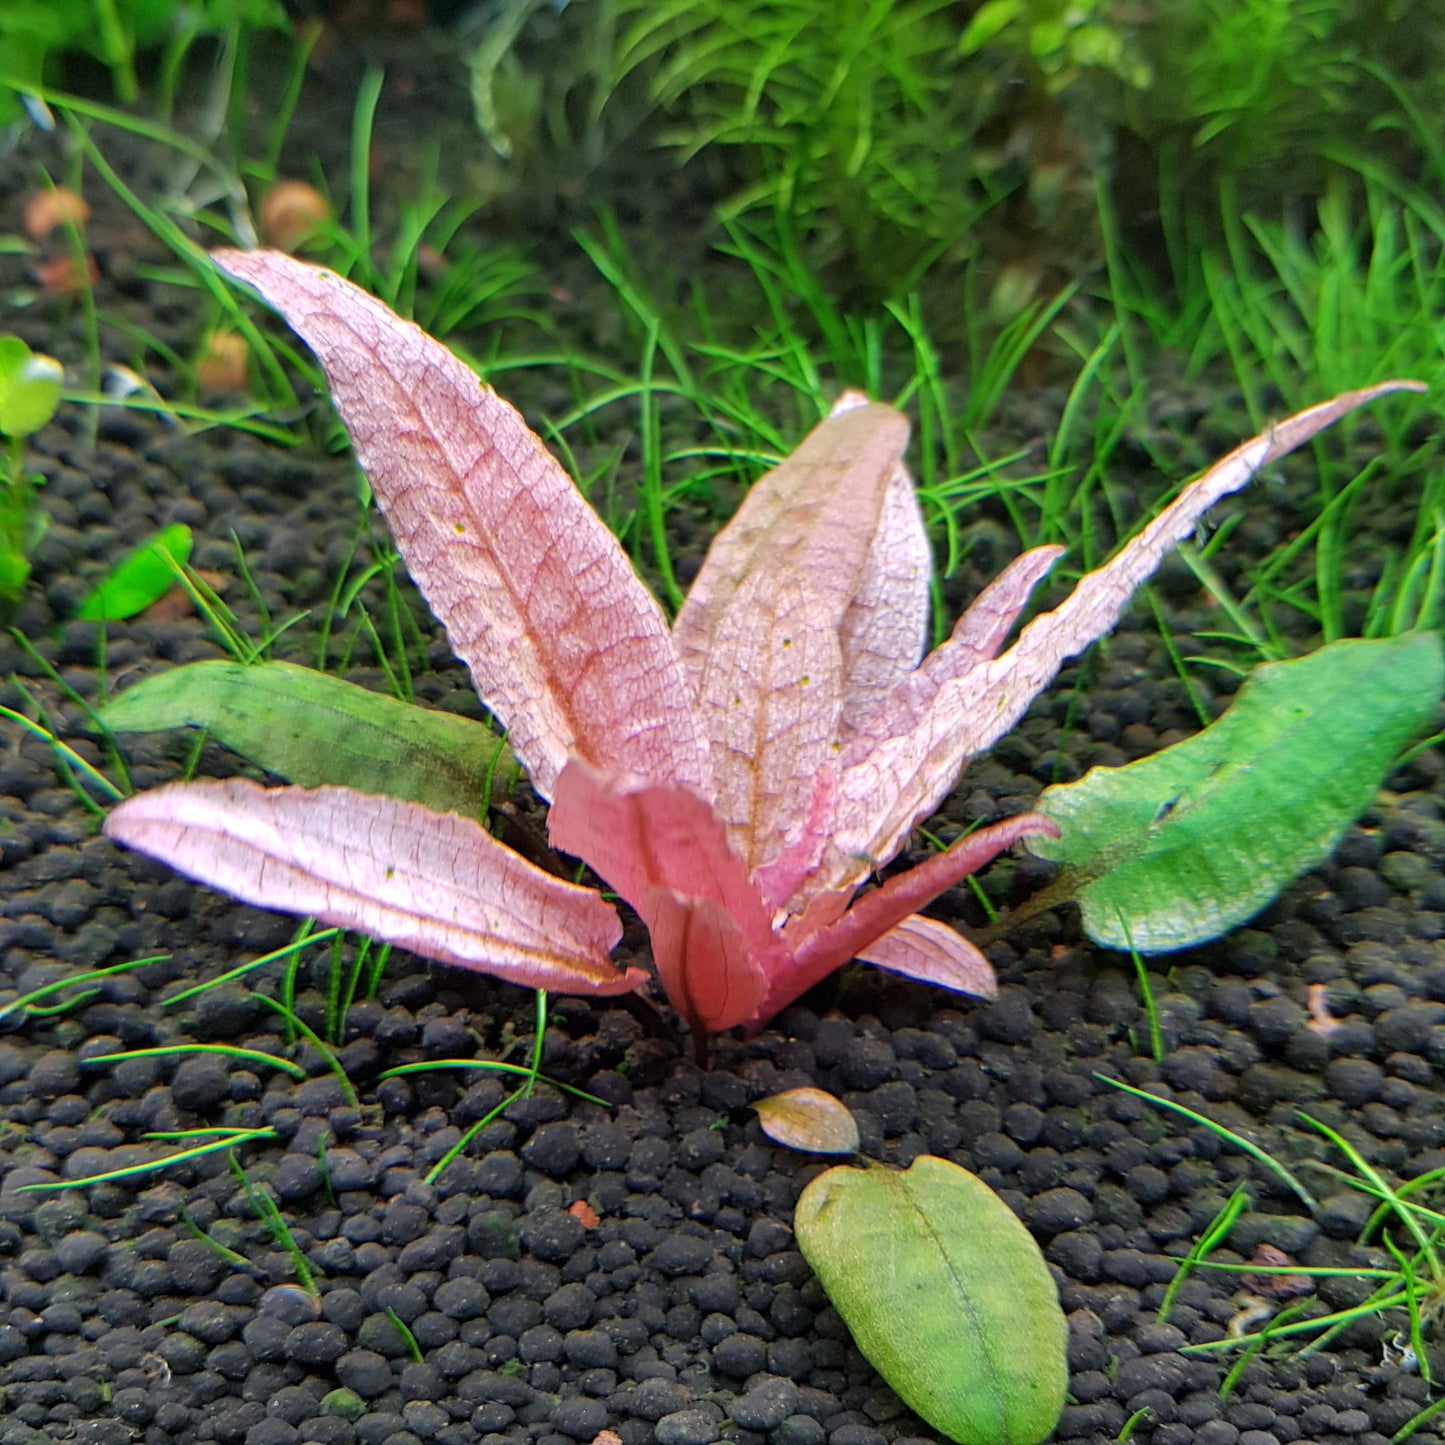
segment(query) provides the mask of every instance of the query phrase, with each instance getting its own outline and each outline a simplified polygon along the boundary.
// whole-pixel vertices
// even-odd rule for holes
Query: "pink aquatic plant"
[[[995,988],[988,960],[954,929],[917,911],[1021,837],[1055,830],[1032,813],[979,829],[922,864],[858,893],[953,788],[963,764],[1007,733],[1068,658],[1111,629],[1132,593],[1211,505],[1345,412],[1403,383],[1346,394],[1284,422],[1219,461],[1054,611],[1036,617],[1003,649],[1029,595],[1063,550],[1044,546],[1021,555],[977,598],[944,644],[925,657],[931,555],[916,494],[902,461],[909,429],[900,413],[850,393],[783,463],[760,480],[714,543],[672,628],[617,542],[520,416],[439,343],[342,278],[279,253],[221,251],[218,264],[262,293],[314,350],[406,564],[544,800],[553,845],[586,861],[647,923],[660,984],[701,1041],[709,1032],[760,1024],[853,957],[960,992],[989,996]],[[605,996],[644,987],[648,974],[610,961],[621,931],[616,912],[595,890],[570,884],[522,859],[470,819],[340,787],[267,787],[231,780],[172,784],[123,802],[106,821],[108,835],[251,903],[312,916],[528,986]]]

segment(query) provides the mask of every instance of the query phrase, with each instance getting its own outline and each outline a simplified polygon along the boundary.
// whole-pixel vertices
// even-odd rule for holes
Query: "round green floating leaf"
[[[1007,1206],[975,1175],[943,1159],[921,1155],[906,1172],[880,1166],[832,1168],[808,1184],[798,1203],[794,1226],[800,1247],[860,1349],[891,1387],[920,1417],[961,1445],[1038,1445],[1051,1434],[1062,1412],[1067,1380],[1067,1327],[1052,1277],[1032,1236]]]
[[[60,402],[64,375],[61,365],[51,357],[34,353],[16,336],[0,336],[0,434],[12,437],[27,436],[39,430],[51,420]]]

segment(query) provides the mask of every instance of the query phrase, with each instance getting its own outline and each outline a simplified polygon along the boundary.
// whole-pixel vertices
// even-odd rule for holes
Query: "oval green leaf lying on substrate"
[[[1062,1412],[1067,1378],[1067,1327],[1052,1277],[1032,1236],[1005,1204],[977,1177],[946,1160],[922,1155],[904,1172],[881,1166],[836,1166],[809,1183],[799,1200],[794,1223],[799,1246],[862,1352],[910,1409],[960,1445],[1037,1445],[1050,1435]]]
[[[764,1133],[776,1142],[797,1150],[827,1154],[853,1154],[860,1148],[860,1136],[856,1120],[848,1108],[827,1091],[814,1087],[800,1087],[758,1100],[753,1105]]]
[[[1181,949],[1224,934],[1265,907],[1287,882],[1326,859],[1350,824],[1373,799],[1402,749],[1430,725],[1445,679],[1440,638],[1432,632],[1413,632],[1382,640],[1341,640],[1298,660],[1262,665],[1253,672],[1224,716],[1194,737],[1122,768],[1093,768],[1081,781],[1046,789],[1038,808],[1061,828],[1058,839],[1036,836],[1028,844],[1033,853],[1065,864],[1089,937],[1103,946],[1152,953]]]
[[[262,767],[302,787],[342,785],[473,817],[485,817],[489,800],[504,796],[518,776],[518,766],[504,742],[481,722],[408,704],[315,670],[283,662],[251,664],[207,660],[153,676],[119,694],[102,712],[102,720],[115,731],[147,732],[180,727],[207,728],[217,740]]]
[[[120,621],[136,616],[161,598],[176,581],[178,568],[189,559],[193,542],[191,529],[183,524],[174,524],[163,529],[122,559],[82,601],[75,614],[78,619]]]

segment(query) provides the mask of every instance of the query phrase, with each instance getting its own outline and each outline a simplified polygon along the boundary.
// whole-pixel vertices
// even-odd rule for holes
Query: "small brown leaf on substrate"
[[[756,1101],[753,1105],[765,1134],[776,1142],[798,1150],[828,1154],[853,1154],[861,1146],[858,1126],[853,1115],[836,1097],[821,1089],[809,1086],[794,1089]]]

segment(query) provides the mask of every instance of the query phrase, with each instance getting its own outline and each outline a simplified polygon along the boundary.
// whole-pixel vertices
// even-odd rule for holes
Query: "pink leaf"
[[[870,713],[844,747],[839,769],[852,772],[869,766],[876,750],[921,724],[946,683],[996,655],[1037,584],[1063,552],[1063,548],[1048,546],[1032,550],[1015,559],[981,592],[955,626],[951,638],[896,684],[885,701]],[[794,907],[812,895],[854,886],[885,859],[862,850],[847,852],[835,848],[826,855],[823,867],[797,881],[790,905]]]
[[[842,726],[846,738],[898,681],[919,664],[927,642],[932,566],[932,552],[913,480],[900,463],[888,480],[878,524],[852,599],[841,623],[839,638],[843,664]],[[862,393],[846,392],[833,407],[832,416],[868,403]]]
[[[881,405],[863,404],[831,416],[814,429],[785,461],[753,485],[740,509],[714,541],[673,628],[674,641],[696,693],[706,655],[723,613],[734,604],[736,591],[751,574],[772,575],[784,565],[807,577],[815,590],[821,617],[836,632],[854,598],[877,531],[885,492],[906,445],[909,427],[901,414]]]
[[[705,801],[684,790],[605,775],[574,760],[561,773],[548,823],[553,845],[582,858],[635,908],[649,928],[658,969],[670,997],[681,1008],[699,1008],[688,1020],[697,1031],[719,1031],[753,1015],[765,995],[767,974],[783,952],[762,901],[741,859],[729,848],[723,824]]]
[[[841,664],[836,630],[819,604],[811,581],[785,562],[775,568],[750,574],[734,592],[731,604],[718,620],[700,675],[697,711],[712,747],[716,813],[726,826],[729,845],[751,872],[777,859],[798,819],[808,816],[821,774],[834,775],[837,767]]]
[[[844,750],[843,768],[865,761],[874,747],[923,717],[944,683],[967,674],[981,662],[995,657],[1037,585],[1063,553],[1063,547],[1047,546],[1030,550],[1012,561],[979,595],[958,620],[949,639],[893,687],[885,702],[863,719]]]
[[[639,912],[647,922],[659,978],[669,1001],[687,1019],[696,1040],[708,1033],[725,1030],[749,1018],[759,1006],[765,993],[764,976],[741,928],[728,911],[712,898],[685,896],[661,887],[646,890]]]
[[[939,684],[953,676],[962,676],[980,661],[996,656],[1025,608],[1035,588],[1066,550],[1063,546],[1047,545],[1032,549],[1011,561],[998,576],[982,590],[958,620],[949,639],[928,658],[925,664],[934,683]]]
[[[837,905],[828,905],[838,894],[823,894],[813,900],[803,918],[787,929],[785,937],[793,952],[792,963],[774,973],[766,1001],[754,1022],[765,1021],[851,958],[864,956],[881,939],[919,909],[1022,838],[1041,834],[1058,836],[1057,825],[1041,815],[1029,813],[976,830],[910,870],[893,876],[878,888],[859,897],[836,921],[826,921]],[[903,961],[905,944],[886,945],[883,952],[894,960]],[[808,926],[815,915],[818,926]]]
[[[991,964],[976,946],[943,922],[916,914],[909,916],[858,954],[859,959],[910,978],[973,996],[991,999],[997,996],[997,980]]]
[[[1113,627],[1136,588],[1151,575],[1167,551],[1190,534],[1207,508],[1247,483],[1262,467],[1287,453],[1351,410],[1395,389],[1423,389],[1416,383],[1395,381],[1342,395],[1290,418],[1235,450],[1199,478],[1105,566],[1084,577],[1062,606],[1031,621],[1007,654],[961,667],[953,659],[940,665],[947,676],[920,708],[914,679],[905,679],[867,722],[866,735],[850,744],[840,777],[837,830],[829,856],[812,886],[838,886],[858,877],[859,857],[885,861],[894,855],[915,823],[932,811],[953,786],[965,761],[1007,734],[1063,663]]]
[[[251,904],[319,918],[385,940],[437,961],[490,973],[523,986],[573,993],[614,994],[635,990],[648,979],[640,969],[619,970],[607,957],[622,935],[615,911],[594,892],[563,881],[521,859],[469,818],[435,813],[419,805],[334,787],[265,789],[245,779],[169,785],[137,796],[116,807],[106,820],[105,834]]]
[[[306,341],[325,368],[332,395],[411,573],[468,668],[481,697],[509,729],[509,743],[546,797],[570,752],[593,763],[707,790],[708,759],[661,611],[636,576],[619,544],[518,415],[446,348],[350,283],[325,270],[274,252],[221,251],[215,258],[226,271],[256,287]]]
[[[795,821],[780,852],[766,864],[752,872],[752,879],[768,908],[776,910],[788,908],[802,886],[817,869],[830,837],[836,797],[837,767],[828,766],[820,769],[815,775],[806,813]]]

